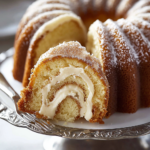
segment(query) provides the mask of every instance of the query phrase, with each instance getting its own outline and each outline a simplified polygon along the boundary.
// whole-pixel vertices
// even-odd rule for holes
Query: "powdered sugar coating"
[[[104,24],[107,26],[109,33],[111,36],[110,35],[111,43],[112,41],[114,47],[118,47],[117,49],[120,51],[116,52],[116,57],[120,59],[118,60],[117,58],[117,64],[119,64],[121,68],[122,67],[127,63],[134,62],[134,58],[133,53],[129,50],[133,49],[130,44],[129,40],[127,38],[118,26],[117,23],[112,21],[113,20],[108,19]],[[127,57],[128,59],[125,58]],[[117,34],[117,38],[116,36]]]
[[[148,13],[141,13],[143,14],[138,14],[134,17],[140,18],[146,21],[150,22],[150,16],[149,18],[150,14]]]
[[[56,10],[70,10],[70,7],[68,5],[62,4],[58,4],[52,3],[54,4],[48,4],[42,5],[39,9],[35,9],[26,13],[23,18],[24,23],[25,22],[28,20],[29,20],[34,17],[38,15],[39,14],[49,11]]]
[[[138,38],[136,30],[135,32],[136,28],[135,30],[136,27],[132,26],[130,22],[125,20],[126,19],[119,19],[117,22],[117,23],[119,26],[123,31],[124,33],[127,29],[128,34],[129,32],[133,34],[131,36],[134,38],[132,39],[136,39],[136,36]],[[139,55],[138,55],[136,50],[134,50],[138,48],[137,47],[135,48],[134,46],[134,49],[130,40],[128,40],[129,46],[130,44],[132,48],[131,49],[133,56],[137,63],[138,65],[140,60],[139,59]],[[128,35],[127,38],[129,39]]]
[[[150,46],[148,40],[146,39],[138,28],[128,21],[124,19],[121,19],[117,21],[118,25],[123,29],[123,32],[126,32],[126,35],[129,40],[130,38],[130,43],[132,46],[134,51],[131,52],[133,53],[137,63],[138,64],[142,62],[147,62],[149,58],[150,54]]]
[[[143,34],[147,39],[148,37],[149,42],[150,40],[150,33],[149,35],[150,29],[150,23],[149,22],[137,17],[133,17],[129,18],[129,21],[131,21],[133,25],[134,24],[141,32],[142,34],[143,32]]]
[[[35,9],[40,6],[46,4],[54,3],[55,5],[57,3],[64,4],[68,5],[69,3],[69,1],[65,0],[67,1],[61,0],[38,0],[36,1],[29,6],[27,10],[27,11],[31,11],[31,10]]]
[[[98,34],[102,36],[98,38],[100,39],[98,40],[101,40],[101,46],[103,50],[105,46],[105,49],[108,49],[106,51],[102,51],[102,54],[104,58],[104,55],[108,57],[110,57],[110,64],[107,65],[111,65],[115,66],[117,62],[116,54],[112,45],[109,40],[108,35],[109,37],[107,29],[103,26],[102,25],[99,21],[99,27],[97,29]],[[110,54],[105,54],[105,53],[109,53]],[[107,55],[112,55],[110,56]]]

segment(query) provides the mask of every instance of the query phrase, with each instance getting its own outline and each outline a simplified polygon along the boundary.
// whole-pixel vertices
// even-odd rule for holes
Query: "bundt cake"
[[[139,107],[150,107],[150,91],[149,93],[150,85],[150,43],[149,45],[150,37],[150,0],[42,0],[38,0],[29,7],[20,23],[17,33],[16,32],[13,75],[16,80],[23,82],[23,86],[28,86],[22,93],[22,98],[18,104],[20,110],[31,112],[39,112],[39,116],[41,116],[40,111],[41,113],[40,107],[42,104],[42,98],[40,103],[38,103],[38,109],[34,109],[33,103],[27,103],[27,97],[32,93],[33,81],[36,77],[37,67],[41,63],[36,64],[40,56],[48,58],[51,62],[52,53],[57,51],[53,49],[60,49],[63,54],[63,49],[64,45],[68,45],[69,49],[68,54],[71,58],[75,58],[75,53],[69,51],[77,51],[73,48],[73,44],[78,50],[80,46],[77,42],[73,43],[74,42],[67,43],[57,46],[59,43],[73,41],[78,41],[82,46],[86,45],[87,51],[99,59],[103,73],[102,78],[106,77],[109,84],[107,87],[109,91],[109,98],[107,107],[105,113],[100,114],[99,117],[95,117],[87,121],[96,122],[101,122],[103,117],[107,117],[117,111],[119,112],[132,113],[136,112]],[[74,108],[75,108],[77,113],[82,104],[78,102],[74,96],[70,95],[58,106],[58,113],[56,109],[55,119],[67,120],[69,119],[61,119],[58,114],[62,111],[67,113],[66,109],[63,109],[63,105],[70,107],[75,102]],[[67,85],[67,87],[61,87],[62,91],[73,89],[73,94],[75,90],[72,85]],[[62,94],[56,91],[55,96],[49,98],[51,101],[57,97],[59,98],[58,94]],[[41,81],[44,83],[42,85],[51,80],[47,77]],[[30,73],[35,64],[36,66],[31,76],[30,83],[29,82]],[[72,121],[79,117],[79,113],[71,119]],[[97,108],[93,107],[92,111],[93,115]],[[84,60],[85,56],[81,55],[80,59]],[[56,58],[60,59],[60,54],[57,52],[58,57]],[[52,91],[49,87],[45,86],[46,89]],[[96,59],[92,56],[91,61]],[[88,31],[88,34],[86,38],[86,31]],[[35,96],[37,92],[33,92]],[[30,109],[31,110],[25,109],[25,107]],[[71,112],[75,111],[73,108]]]
[[[67,43],[63,43],[49,50],[41,56],[34,68],[30,80],[28,87],[24,89],[21,93],[22,98],[19,100],[18,104],[19,110],[31,113],[35,113],[39,117],[51,119],[55,119],[67,121],[73,121],[79,118],[84,117],[87,121],[103,123],[102,118],[106,115],[109,96],[109,92],[108,83],[106,78],[101,68],[99,60],[93,56],[88,53],[85,48],[81,46],[78,42],[69,42]]]

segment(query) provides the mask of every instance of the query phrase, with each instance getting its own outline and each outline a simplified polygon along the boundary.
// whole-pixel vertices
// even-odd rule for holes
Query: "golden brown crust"
[[[18,101],[17,106],[18,104],[18,108],[21,112],[22,111],[30,113],[34,113],[34,111],[30,110],[28,110],[28,102],[30,101],[32,93],[32,88],[30,87],[31,88],[26,88],[21,91],[21,99]]]
[[[41,36],[41,37],[37,39],[34,43],[34,45],[32,45],[32,51],[28,51],[28,54],[27,54],[25,66],[23,78],[22,84],[25,88],[27,86],[29,82],[29,78],[32,70],[31,70],[34,66],[34,59],[36,54],[35,53],[34,49],[37,47],[38,47],[38,42],[43,39],[44,36]]]
[[[95,122],[99,122],[100,124],[104,124],[103,117],[105,117],[107,113],[107,109],[102,111],[97,115],[97,113],[99,110],[98,106],[97,105],[93,105],[93,107],[92,111],[93,115],[89,122],[94,123]],[[105,106],[108,106],[108,101],[106,101],[105,104]],[[108,99],[110,98],[108,97],[107,97]]]

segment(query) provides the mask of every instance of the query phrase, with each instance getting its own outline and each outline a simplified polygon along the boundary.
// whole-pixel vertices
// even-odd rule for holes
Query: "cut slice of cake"
[[[53,48],[52,48],[42,55],[35,66],[32,73],[28,87],[24,89],[21,93],[21,98],[18,103],[19,110],[31,113],[35,113],[38,117],[50,119],[54,119],[68,121],[75,121],[76,119],[84,117],[87,121],[92,122],[96,122],[103,123],[102,119],[104,118],[107,112],[108,101],[109,97],[109,88],[107,79],[102,71],[100,63],[98,59],[88,53],[85,48],[81,46],[78,42],[65,42]]]

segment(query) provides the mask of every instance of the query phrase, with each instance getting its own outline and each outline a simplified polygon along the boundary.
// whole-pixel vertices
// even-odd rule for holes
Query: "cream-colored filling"
[[[58,105],[68,96],[72,96],[73,97],[78,101],[79,101],[81,108],[80,113],[80,117],[83,117],[85,113],[86,109],[86,105],[84,101],[84,94],[82,89],[75,85],[67,85],[65,86],[61,89],[56,92],[55,97],[52,102],[46,103],[46,106],[44,102],[44,104],[41,108],[40,113],[43,112],[44,112],[44,115],[50,117],[48,118],[53,118],[57,109]],[[48,85],[42,89],[42,91],[44,99],[46,99],[46,97],[45,97],[49,91],[49,85]]]
[[[40,109],[39,113],[52,119],[54,117],[56,110],[56,109],[63,99],[69,95],[73,96],[75,98],[79,101],[80,105],[82,108],[80,111],[80,117],[85,117],[85,119],[89,121],[92,117],[92,100],[94,92],[94,86],[92,82],[85,72],[84,72],[83,68],[76,68],[72,66],[68,66],[70,67],[61,68],[60,70],[60,74],[52,79],[51,83],[47,84],[42,90],[42,105]],[[47,98],[48,92],[50,91],[51,87],[52,86],[62,81],[68,77],[68,76],[72,76],[71,75],[79,76],[80,77],[85,81],[88,86],[89,94],[87,98],[86,104],[83,103],[83,98],[82,100],[83,94],[79,89],[81,89],[77,86],[75,86],[79,88],[70,87],[72,88],[70,89],[68,89],[68,87],[62,89],[58,91],[58,94],[56,92],[55,97],[52,102],[46,102],[48,101]],[[79,96],[79,99],[76,98],[76,94],[80,95]],[[58,95],[60,94],[61,92],[61,95]],[[85,107],[82,106],[85,105]]]

